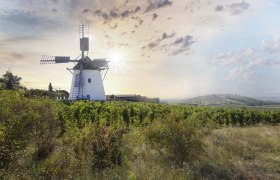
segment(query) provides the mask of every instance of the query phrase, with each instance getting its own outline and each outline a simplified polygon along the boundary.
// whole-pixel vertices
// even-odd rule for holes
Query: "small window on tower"
[[[91,78],[89,78],[88,81],[88,83],[91,83]]]

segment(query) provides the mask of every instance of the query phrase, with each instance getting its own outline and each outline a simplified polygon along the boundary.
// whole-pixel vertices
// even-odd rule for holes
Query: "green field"
[[[250,107],[248,108],[259,110],[265,110],[272,111],[276,111],[280,112],[280,106],[278,105],[268,105],[266,106],[258,106]]]
[[[184,105],[174,105],[143,103],[117,102],[102,102],[80,101],[72,102],[55,100],[48,97],[38,97],[27,96],[24,91],[10,91],[2,90],[0,96],[0,176],[6,179],[16,179],[20,177],[26,179],[176,179],[277,179],[280,175],[279,159],[280,153],[279,131],[280,113],[276,111],[256,110],[245,108],[196,107]]]

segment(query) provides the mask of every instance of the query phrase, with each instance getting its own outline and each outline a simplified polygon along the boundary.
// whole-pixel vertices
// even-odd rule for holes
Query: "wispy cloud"
[[[8,49],[1,49],[0,52],[0,62],[1,64],[10,65],[26,64],[31,61],[30,60],[34,59],[35,53],[29,52],[22,52],[14,50]]]
[[[173,2],[169,0],[159,0],[152,2],[151,0],[150,2],[146,8],[145,12],[153,11],[153,10],[169,6],[171,6]]]
[[[229,9],[232,15],[236,15],[241,13],[248,9],[249,9],[250,5],[250,4],[244,1],[243,1],[239,3],[233,3],[229,5]]]
[[[265,40],[261,46],[261,47],[257,49],[253,48],[246,48],[233,51],[226,52],[215,55],[212,61],[213,65],[220,65],[225,67],[229,67],[231,69],[227,76],[226,76],[225,80],[235,80],[244,81],[250,83],[254,83],[258,81],[258,75],[255,69],[259,67],[268,67],[278,65],[280,65],[280,61],[278,56],[273,56],[273,53],[278,53],[280,40],[279,43],[277,38],[273,40]]]
[[[275,37],[274,39],[270,40],[264,40],[262,44],[262,48],[265,52],[270,53],[274,55],[280,55],[280,37]]]
[[[155,20],[158,16],[158,14],[154,13],[152,19],[153,20]]]
[[[256,49],[250,48],[246,48],[244,49],[240,49],[235,51],[231,51],[217,54],[218,55],[215,55],[213,60],[212,63],[219,64],[223,66],[231,65],[248,61],[250,61],[256,57],[256,53],[257,53]]]
[[[0,19],[2,23],[1,26],[2,30],[1,32],[6,34],[8,37],[12,37],[14,38],[19,36],[22,37],[35,37],[47,31],[54,31],[60,28],[65,27],[65,23],[64,25],[61,24],[59,20],[50,17],[40,16],[30,11],[6,11],[5,13],[0,16]]]
[[[244,1],[240,2],[235,2],[228,5],[217,5],[214,10],[217,12],[227,11],[232,15],[236,15],[240,14],[244,12],[250,8],[250,4],[248,2]]]
[[[153,41],[148,43],[146,46],[142,47],[142,49],[147,49],[145,48],[149,49],[152,49],[156,47],[163,41],[167,39],[171,39],[171,38],[175,37],[176,33],[173,33],[167,34],[165,31],[162,35],[162,37],[158,38],[157,39]]]
[[[162,37],[158,38],[157,39],[153,41],[148,43],[146,46],[142,47],[142,49],[153,50],[155,50],[156,47],[158,47],[158,50],[163,52],[167,54],[167,55],[174,56],[190,51],[191,47],[195,42],[193,36],[188,35],[181,37],[176,38],[173,42],[161,43],[164,41],[168,39],[172,39],[175,38],[176,33],[166,34],[168,33],[164,33],[163,32]]]
[[[176,48],[173,50],[172,51],[170,55],[176,55],[189,51],[191,47],[195,42],[193,36],[189,35],[186,35],[186,36],[178,38],[174,41],[172,45]]]
[[[223,11],[224,10],[224,6],[222,5],[218,5],[215,7],[215,11],[220,12],[218,11]]]

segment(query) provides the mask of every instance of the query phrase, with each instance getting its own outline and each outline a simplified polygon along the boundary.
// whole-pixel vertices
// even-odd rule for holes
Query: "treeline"
[[[54,90],[51,83],[49,85],[48,90],[36,89],[27,89],[26,87],[22,86],[20,82],[22,79],[22,78],[15,75],[10,71],[7,71],[0,79],[0,91],[2,90],[6,90],[21,91],[22,94],[24,94],[24,96],[29,98],[34,97],[46,97],[56,99],[68,99],[69,95],[69,94],[67,91],[63,90]]]

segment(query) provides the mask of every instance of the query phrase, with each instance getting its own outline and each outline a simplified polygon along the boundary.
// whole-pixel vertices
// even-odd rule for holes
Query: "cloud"
[[[185,37],[181,37],[176,39],[173,44],[173,45],[177,45],[181,46],[182,49],[184,49],[188,48],[194,43],[196,42],[193,40],[193,36],[187,35]]]
[[[162,40],[171,38],[175,37],[176,33],[167,34],[165,31],[162,35],[162,39],[161,37]]]
[[[247,65],[243,65],[243,66],[238,67],[231,70],[227,76],[226,76],[224,80],[232,81],[233,80],[245,81],[250,83],[251,84],[255,83],[258,79],[258,77],[252,72],[252,68]]]
[[[7,37],[12,37],[14,38],[19,36],[22,37],[30,37],[35,36],[42,35],[42,33],[50,31],[55,31],[61,28],[66,28],[66,23],[62,24],[59,20],[53,17],[40,16],[30,11],[6,11],[5,14],[1,15],[0,18],[2,28],[1,32],[9,36]]]
[[[175,55],[181,54],[187,52],[191,49],[191,47],[195,42],[193,36],[187,35],[186,36],[177,38],[172,44],[173,48],[169,54],[170,55],[177,56]]]
[[[40,16],[38,16],[30,11],[8,11],[10,12],[6,12],[6,14],[1,16],[1,19],[8,22],[19,25],[30,26],[34,26],[43,24],[42,21],[45,23],[47,21],[49,21],[45,18]]]
[[[137,6],[134,11],[136,13],[141,10],[141,7],[139,6]]]
[[[121,16],[122,18],[129,17],[130,14],[135,12],[133,11],[131,11],[131,12],[127,10],[123,12],[122,11]]]
[[[24,54],[20,52],[13,51],[8,49],[1,49],[0,52],[0,63],[2,63],[8,65],[22,64],[27,63],[23,61],[26,57],[27,56],[24,52]]]
[[[219,5],[215,7],[215,11],[217,12],[222,11],[224,10],[224,6],[223,5]]]
[[[99,17],[105,21],[103,22],[106,22],[111,19],[109,15],[105,12],[104,12],[101,10],[95,10],[93,14]]]
[[[149,50],[153,49],[154,50],[157,46],[159,51],[160,50],[167,54],[168,55],[175,56],[183,53],[190,52],[191,47],[195,42],[193,38],[193,36],[187,35],[183,37],[176,38],[174,42],[162,44],[162,42],[168,39],[172,39],[175,37],[176,33],[174,33],[168,34],[164,32],[162,35],[162,37],[158,38],[155,40],[142,47],[143,51],[145,49]]]
[[[232,51],[216,54],[218,55],[215,55],[213,60],[212,63],[218,64],[224,66],[232,65],[233,64],[245,62],[249,60],[253,59],[256,57],[256,53],[257,53],[256,49],[250,48],[246,48],[244,49],[240,49],[236,51]]]
[[[273,55],[280,55],[280,37],[277,37],[271,40],[264,40],[262,43],[262,48],[264,51]]]
[[[189,51],[191,49],[187,48],[181,48],[173,50],[170,54],[169,52],[169,55],[175,56]]]
[[[134,11],[125,10],[121,12],[119,12],[116,10],[111,10],[108,12],[103,11],[100,9],[96,10],[95,10],[93,14],[98,17],[102,19],[104,22],[105,23],[114,19],[120,19],[127,18],[138,12],[139,11],[132,10]]]
[[[158,0],[155,2],[150,2],[148,6],[146,8],[145,12],[153,11],[153,10],[169,6],[171,6],[173,2],[169,0]]]
[[[158,16],[155,12],[153,15],[152,21],[153,20],[155,20]]]
[[[176,33],[167,34],[165,31],[162,35],[162,37],[158,38],[155,40],[151,42],[146,46],[142,47],[142,49],[147,49],[145,48],[152,49],[156,47],[163,41],[167,39],[169,39],[175,37]]]
[[[129,2],[129,0],[125,0],[124,5],[125,7]]]
[[[119,16],[119,14],[113,10],[110,10],[110,11],[109,15],[113,18],[118,18]]]
[[[138,26],[141,26],[143,23],[145,21],[138,16],[132,16],[131,19],[139,21],[138,22]]]
[[[239,2],[235,3],[237,2],[227,5],[217,5],[214,10],[217,12],[227,11],[228,12],[232,15],[238,15],[242,13],[250,8],[250,4],[245,1],[241,1],[243,2]]]
[[[228,6],[230,11],[232,15],[236,15],[241,13],[248,9],[249,9],[250,5],[250,4],[244,1],[243,1],[239,3],[233,3]]]
[[[148,44],[148,47],[151,49],[157,46],[158,46],[159,42],[152,42]]]
[[[113,26],[111,26],[111,29],[116,29],[118,27],[118,23],[117,23]]]
[[[54,4],[58,4],[58,1],[60,0],[51,0]]]
[[[270,40],[263,41],[262,47],[258,49],[252,48],[246,48],[228,52],[220,53],[214,56],[212,62],[215,66],[220,65],[224,67],[228,67],[230,70],[228,74],[224,80],[237,80],[246,82],[250,83],[254,83],[259,79],[256,69],[262,67],[268,67],[276,65],[280,65],[280,61],[277,56],[272,56],[271,53],[277,52],[277,48],[279,48],[278,39]]]
[[[58,10],[54,8],[55,9],[52,9],[53,14],[54,13],[58,13]]]
[[[4,48],[4,46],[12,44],[21,43],[29,43],[31,41],[40,41],[45,40],[45,38],[38,36],[34,35],[32,36],[25,36],[11,37],[4,39],[3,38],[0,42],[0,48]]]
[[[91,12],[91,10],[87,8],[82,11],[83,14]]]

